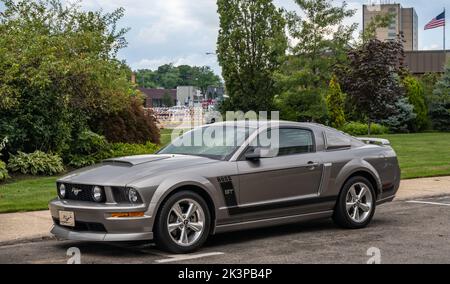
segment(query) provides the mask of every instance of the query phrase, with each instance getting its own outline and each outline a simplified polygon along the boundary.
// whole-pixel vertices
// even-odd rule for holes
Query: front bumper
[[[51,233],[59,238],[67,239],[69,240],[86,241],[103,242],[101,241],[109,242],[130,241],[153,240],[153,232],[141,233],[106,233],[84,232],[77,232],[55,224],[51,229]]]
[[[145,204],[139,205],[103,204],[99,204],[88,202],[55,199],[49,203],[49,207],[54,223],[51,232],[55,236],[66,239],[85,241],[126,241],[149,240],[153,240],[152,223],[152,217],[146,214],[142,217],[128,217],[120,218],[112,217],[112,213],[139,212],[145,212],[146,208]],[[76,227],[61,226],[59,223],[59,211],[69,211],[74,212]]]

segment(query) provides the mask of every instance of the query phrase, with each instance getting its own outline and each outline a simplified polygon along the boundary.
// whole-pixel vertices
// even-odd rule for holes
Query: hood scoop
[[[106,164],[129,166],[130,167],[146,163],[163,160],[168,158],[171,156],[161,155],[137,155],[139,156],[134,156],[117,158],[113,158],[105,160],[101,163]]]

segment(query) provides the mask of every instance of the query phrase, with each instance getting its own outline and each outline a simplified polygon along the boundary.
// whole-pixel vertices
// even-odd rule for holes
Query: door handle
[[[307,167],[309,170],[313,170],[320,165],[319,164],[319,163],[311,161],[307,163]]]

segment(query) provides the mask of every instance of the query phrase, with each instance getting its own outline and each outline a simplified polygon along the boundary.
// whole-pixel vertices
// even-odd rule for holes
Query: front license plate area
[[[63,226],[75,227],[75,219],[74,212],[70,211],[59,211],[59,215],[60,225]]]

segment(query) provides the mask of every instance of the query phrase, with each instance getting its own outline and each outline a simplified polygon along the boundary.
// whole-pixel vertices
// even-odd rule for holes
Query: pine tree
[[[445,72],[441,79],[437,83],[431,100],[430,109],[430,114],[433,126],[434,129],[444,131],[450,131],[450,62],[447,64]]]
[[[328,116],[330,120],[332,126],[336,128],[341,128],[346,122],[344,110],[345,96],[342,91],[337,79],[336,76],[333,76],[330,82],[328,92],[326,99],[328,112]]]

